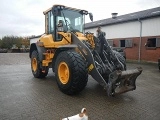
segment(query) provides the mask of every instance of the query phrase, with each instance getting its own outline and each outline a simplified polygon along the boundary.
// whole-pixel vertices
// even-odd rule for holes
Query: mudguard
[[[43,52],[44,54],[46,50],[44,47],[39,46],[35,43],[32,43],[30,49],[30,55],[29,55],[31,59],[31,55],[34,50],[37,50],[38,52],[40,61],[42,61],[44,58]]]

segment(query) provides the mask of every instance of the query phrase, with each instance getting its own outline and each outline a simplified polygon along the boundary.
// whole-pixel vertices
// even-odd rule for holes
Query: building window
[[[120,40],[120,47],[125,47],[125,40]]]
[[[124,40],[120,40],[120,47],[132,47],[132,40],[131,39],[128,39]]]
[[[146,46],[149,47],[156,47],[156,38],[151,38],[147,40],[147,42]]]
[[[156,38],[156,47],[160,47],[160,38]]]
[[[160,38],[150,38],[147,40],[147,44],[146,42],[145,46],[150,48],[151,47],[160,47]]]

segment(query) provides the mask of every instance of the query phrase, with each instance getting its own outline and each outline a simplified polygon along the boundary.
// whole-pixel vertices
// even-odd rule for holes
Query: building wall
[[[160,56],[160,47],[150,48],[148,48],[144,46],[148,39],[149,38],[157,37],[160,38],[160,34],[159,36],[150,36],[146,37],[148,36],[142,38],[141,54],[141,60],[148,61],[150,61],[157,62],[157,61]]]
[[[140,56],[141,60],[145,61],[156,62],[157,62],[157,61],[160,56],[160,47],[150,48],[146,47],[145,44],[147,42],[148,38],[152,38],[156,37],[160,38],[160,34],[159,36],[150,36],[142,37],[141,50]],[[136,38],[133,38],[132,37],[133,45],[132,47],[128,48],[127,47],[124,49],[126,53],[126,58],[130,60],[138,60],[139,58],[139,37],[134,37]],[[115,47],[119,47],[119,40],[123,40],[121,39],[115,39],[114,38],[113,43]],[[131,39],[131,38],[127,38],[127,39]]]
[[[134,37],[138,37],[140,33],[140,23],[137,21],[133,22],[131,22],[112,25],[107,26],[102,28],[102,30],[106,32],[106,37],[107,39],[122,38]]]
[[[160,17],[151,19],[143,20],[142,22],[142,36],[156,36],[160,35]]]
[[[137,18],[137,21],[128,22],[124,23],[116,24],[104,26],[102,26],[102,29],[105,33],[106,31],[106,38],[109,39],[122,38],[135,37],[139,37],[140,35],[140,23]],[[142,36],[155,36],[160,35],[160,17],[156,18],[153,18],[145,20],[142,20]],[[96,32],[97,28],[90,28],[92,29],[87,29],[85,30],[86,32],[89,31],[95,34],[96,36]]]
[[[126,55],[127,59],[136,60],[138,60],[139,56],[139,49],[140,31],[140,23],[138,20],[136,21],[129,22],[117,24],[112,25],[102,26],[102,30],[106,32],[106,39],[114,40],[113,41],[115,47],[119,47],[119,40],[128,39],[132,39],[133,43],[133,47],[129,48],[125,48]],[[160,47],[150,49],[144,46],[148,39],[148,38],[152,38],[156,37],[160,38],[160,17],[156,18],[149,19],[143,20],[142,21],[142,38],[141,53],[141,60],[148,61],[157,62],[157,60],[160,56]],[[97,28],[94,28],[90,29],[86,29],[86,31],[89,31],[95,34],[96,36],[96,32]]]

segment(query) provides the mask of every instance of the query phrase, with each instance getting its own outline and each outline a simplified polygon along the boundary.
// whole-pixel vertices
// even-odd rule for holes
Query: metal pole
[[[139,44],[138,57],[138,61],[140,64],[141,60],[141,50],[142,38],[142,22],[138,17],[138,21],[140,22],[140,37]]]

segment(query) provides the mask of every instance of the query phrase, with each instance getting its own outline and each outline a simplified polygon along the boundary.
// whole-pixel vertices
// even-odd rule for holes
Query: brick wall
[[[155,36],[150,36],[148,37],[142,37],[141,50],[141,60],[146,61],[157,62],[157,61],[160,56],[160,46],[159,48],[149,49],[148,48],[144,46],[148,39],[149,38],[154,38]],[[132,39],[133,41],[133,47],[129,48],[125,48],[126,56],[127,59],[134,60],[138,60],[139,56],[139,39],[141,38],[137,37],[135,38],[127,38],[115,39],[114,38],[113,43],[115,47],[119,47],[119,40],[128,39]],[[160,36],[156,36],[156,37],[160,38]]]

